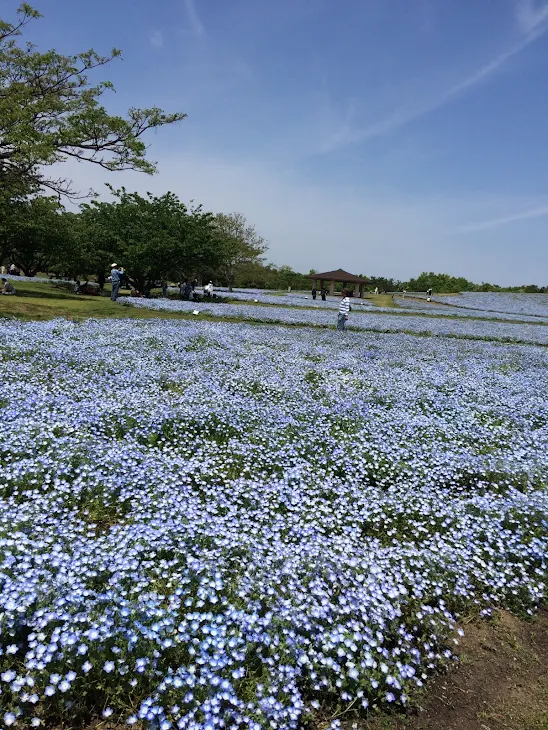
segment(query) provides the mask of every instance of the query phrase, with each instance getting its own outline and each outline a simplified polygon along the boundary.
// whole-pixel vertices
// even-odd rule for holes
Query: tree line
[[[198,276],[214,278],[232,288],[239,267],[246,264],[259,263],[268,246],[242,215],[204,212],[200,206],[188,207],[171,191],[161,196],[144,195],[110,187],[111,201],[95,199],[81,204],[77,212],[67,211],[56,197],[39,195],[0,202],[0,254],[3,261],[12,263],[26,276],[34,276],[39,272],[50,272],[61,278],[86,278],[91,275],[103,280],[112,262],[122,263],[129,276],[141,290],[161,281],[178,281]]]
[[[380,291],[390,292],[399,291],[424,292],[431,289],[435,292],[454,293],[467,291],[472,292],[493,292],[500,291],[522,293],[548,293],[548,286],[538,286],[534,284],[527,284],[509,287],[502,287],[498,285],[484,282],[479,284],[468,280],[463,277],[457,277],[447,274],[428,272],[423,272],[418,277],[405,281],[384,277],[366,277],[373,288],[378,287]]]

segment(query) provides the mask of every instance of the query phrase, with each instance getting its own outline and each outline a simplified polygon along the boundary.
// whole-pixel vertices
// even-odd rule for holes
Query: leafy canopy
[[[2,244],[2,258],[14,263],[27,276],[34,276],[38,271],[46,272],[58,266],[60,262],[70,257],[74,243],[73,232],[70,225],[71,215],[64,212],[57,197],[35,196],[37,197],[10,201],[10,205],[0,205],[0,240]]]
[[[214,225],[222,251],[220,270],[219,274],[226,282],[230,290],[234,284],[237,273],[245,266],[261,264],[263,254],[267,251],[268,247],[265,241],[257,232],[254,226],[248,224],[246,218],[240,213],[218,213],[214,219]]]
[[[0,193],[11,195],[47,187],[57,193],[74,196],[70,181],[47,174],[45,168],[70,158],[95,164],[109,170],[139,170],[150,174],[156,172],[154,163],[146,159],[146,147],[142,138],[146,131],[182,120],[187,115],[180,113],[167,113],[156,107],[145,109],[130,108],[126,117],[111,115],[100,102],[104,92],[113,89],[111,82],[103,81],[93,84],[88,80],[88,74],[120,57],[121,51],[115,48],[107,55],[100,55],[92,49],[74,55],[64,56],[53,50],[40,52],[35,45],[21,41],[24,30],[31,21],[40,17],[39,12],[25,2],[17,10],[17,20],[12,23],[0,19]]]
[[[124,265],[129,275],[142,287],[144,283],[190,276],[218,267],[221,251],[212,226],[212,214],[202,212],[201,207],[189,209],[171,191],[157,198],[149,193],[145,196],[108,186],[115,200],[111,202],[94,200],[81,206],[80,224],[85,232],[83,238],[86,242],[90,256],[100,261],[102,269],[115,261]]]

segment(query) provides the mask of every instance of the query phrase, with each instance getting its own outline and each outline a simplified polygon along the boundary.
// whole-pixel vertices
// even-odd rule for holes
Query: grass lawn
[[[397,305],[395,303],[391,294],[364,294],[363,299],[369,301],[376,306],[383,307],[390,307],[397,308]]]
[[[117,303],[112,302],[108,296],[86,296],[75,294],[68,290],[48,283],[21,281],[14,284],[17,292],[16,296],[1,296],[0,301],[0,317],[14,317],[27,320],[46,320],[59,317],[64,317],[74,319],[97,318],[128,318],[141,319],[145,318],[178,319],[189,319],[193,315],[162,312],[157,312],[152,310],[124,307]]]

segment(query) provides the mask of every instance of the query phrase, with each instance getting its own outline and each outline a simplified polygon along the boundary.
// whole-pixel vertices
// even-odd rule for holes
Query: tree
[[[189,209],[171,191],[160,197],[156,197],[149,193],[144,197],[136,193],[129,193],[123,188],[117,190],[108,185],[115,200],[110,202],[94,200],[81,206],[81,222],[87,259],[95,271],[103,270],[115,261],[124,266],[128,274],[142,290],[146,284],[162,280],[190,277],[218,266],[220,251],[212,224],[212,214],[202,212],[200,207]]]
[[[437,274],[433,272],[423,272],[415,279],[410,279],[403,287],[411,291],[425,291],[431,288],[436,292],[444,292],[446,293],[475,290],[475,284],[462,277],[456,277],[446,274]]]
[[[23,44],[19,41],[27,24],[41,15],[27,3],[23,3],[17,12],[17,21],[13,23],[0,20],[0,194],[12,196],[47,187],[58,194],[75,195],[68,180],[49,176],[44,168],[70,158],[95,164],[109,170],[138,170],[148,173],[155,173],[155,165],[146,159],[146,147],[142,139],[145,131],[182,120],[187,115],[180,113],[166,114],[160,108],[129,109],[126,118],[110,115],[100,101],[105,91],[114,89],[108,80],[92,85],[88,79],[88,73],[106,65],[122,54],[115,48],[105,57],[92,50],[65,57],[53,50],[42,53],[32,44]]]
[[[360,275],[360,277],[365,278],[369,282],[369,286],[373,288],[378,288],[382,292],[393,292],[406,287],[400,282],[392,278],[371,276]]]
[[[24,275],[32,277],[40,271],[47,272],[54,263],[66,257],[73,241],[66,214],[56,197],[35,196],[37,197],[16,200],[2,206],[2,221],[0,229],[5,256],[23,271]]]
[[[253,225],[248,225],[246,217],[239,213],[228,214],[220,213],[214,217],[214,226],[218,234],[221,250],[221,263],[219,272],[222,279],[224,279],[230,291],[232,290],[238,269],[245,265],[260,263],[262,256],[266,251],[268,247],[264,239],[258,234]]]

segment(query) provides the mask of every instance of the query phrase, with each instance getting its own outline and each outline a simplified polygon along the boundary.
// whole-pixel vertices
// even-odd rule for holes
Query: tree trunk
[[[24,276],[31,278],[35,276],[38,271],[38,267],[31,265],[20,264],[16,262],[16,267],[22,270]]]

